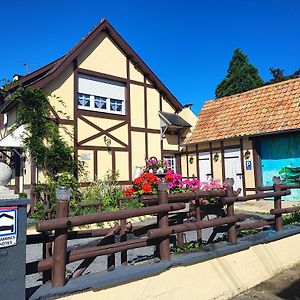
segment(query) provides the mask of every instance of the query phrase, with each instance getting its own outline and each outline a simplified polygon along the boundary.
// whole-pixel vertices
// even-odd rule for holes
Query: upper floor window
[[[80,75],[78,81],[78,108],[83,109],[110,113],[117,114],[125,114],[125,85],[122,83],[93,77],[85,75]]]

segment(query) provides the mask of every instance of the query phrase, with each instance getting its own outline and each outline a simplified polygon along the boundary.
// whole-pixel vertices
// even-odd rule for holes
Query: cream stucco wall
[[[128,166],[129,156],[128,152],[117,152],[115,153],[116,159],[116,170],[120,171],[119,172],[120,177],[119,178],[120,181],[128,181],[129,179],[129,171]]]
[[[91,42],[85,51],[79,55],[77,60],[79,68],[81,68],[103,73],[121,77],[126,79],[126,56],[122,52],[111,40],[105,33],[102,33],[96,37],[93,42]]]
[[[132,152],[132,165],[133,171],[132,169],[133,172],[136,166],[141,167],[139,166],[144,166],[146,154],[145,143],[145,133],[141,132],[133,132],[131,133],[132,137],[132,144],[133,146],[131,150]]]
[[[72,295],[63,299],[69,299],[78,300],[83,298],[93,300],[108,299],[123,300],[125,294],[127,299],[133,300],[154,299],[166,299],[181,300],[186,298],[191,299],[203,299],[207,300],[218,299],[228,299],[235,295],[256,285],[272,277],[276,274],[300,262],[300,253],[298,250],[300,246],[300,233],[280,240],[251,247],[249,249],[196,264],[188,266],[174,267],[162,273],[152,277],[147,278],[105,289],[86,292]]]
[[[65,119],[69,118],[74,120],[74,78],[73,69],[71,65],[66,68],[67,69],[57,77],[50,82],[45,88],[49,95],[49,101],[52,106],[56,111],[60,117],[60,118]]]
[[[148,133],[148,156],[150,157],[154,156],[158,158],[162,157],[161,156],[160,145],[160,134],[154,134],[150,133],[149,135]]]
[[[107,171],[112,169],[112,154],[108,151],[97,151],[97,156],[98,174],[98,179],[104,179],[102,178],[106,175]]]
[[[148,128],[157,129],[161,128],[160,127],[160,121],[158,113],[159,109],[160,97],[158,91],[152,88],[147,88],[147,112],[148,124]]]
[[[144,81],[144,76],[142,72],[138,69],[130,62],[130,67],[129,71],[130,75],[130,79],[136,81],[143,83]]]
[[[84,149],[85,150],[78,150],[78,152],[79,160],[83,162],[85,170],[87,172],[86,176],[88,177],[80,177],[79,180],[82,181],[93,181],[94,179],[94,158],[93,151],[88,150]],[[85,159],[82,158],[84,157]]]
[[[131,112],[131,122],[132,126],[145,128],[145,116],[144,112],[145,108],[144,97],[144,87],[142,86],[131,84],[130,87],[130,99],[131,103],[130,108]]]

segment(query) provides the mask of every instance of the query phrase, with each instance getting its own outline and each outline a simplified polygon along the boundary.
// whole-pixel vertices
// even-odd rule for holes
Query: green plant
[[[48,218],[48,214],[47,209],[51,209],[51,217],[54,218],[56,211],[56,188],[60,186],[63,187],[67,187],[71,189],[71,197],[69,201],[69,215],[72,216],[76,215],[81,214],[78,208],[81,198],[81,193],[79,189],[79,183],[73,174],[68,172],[64,172],[52,178],[48,178],[45,184],[41,184],[36,187],[36,189],[40,196],[38,202],[36,203],[34,211],[31,216],[38,220],[43,220]]]
[[[90,204],[101,201],[102,203],[102,209],[106,211],[113,210],[119,210],[119,202],[118,204],[119,199],[122,195],[122,191],[120,185],[119,187],[118,180],[119,174],[117,171],[109,170],[104,177],[103,180],[98,180],[94,182],[89,186],[82,191],[82,203]]]
[[[29,87],[17,86],[13,92],[6,96],[6,101],[16,102],[18,107],[18,111],[15,128],[23,124],[26,124],[26,133],[23,138],[23,141],[26,149],[29,153],[34,163],[38,166],[39,170],[43,171],[48,177],[52,177],[64,171],[75,172],[77,169],[77,164],[73,154],[73,148],[67,145],[66,141],[62,137],[59,132],[59,127],[55,119],[52,114],[53,109],[50,105],[45,91],[41,89],[36,89]],[[59,102],[63,104],[63,101],[56,97]]]
[[[200,242],[195,241],[191,241],[186,243],[182,246],[175,246],[171,247],[170,251],[171,253],[180,254],[190,251],[198,249],[200,249],[202,245],[201,244]]]
[[[295,211],[297,212],[293,212],[289,214],[285,215],[282,217],[283,223],[283,225],[295,224],[300,223],[300,211]]]

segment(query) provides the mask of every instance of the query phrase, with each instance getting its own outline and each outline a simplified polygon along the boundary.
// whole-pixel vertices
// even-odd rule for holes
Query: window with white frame
[[[175,172],[176,172],[176,159],[174,155],[166,155],[168,156],[164,156],[164,160],[168,162],[169,166],[169,168]]]
[[[85,75],[79,75],[78,82],[78,108],[88,110],[125,115],[125,84],[118,82],[113,81],[89,76]]]

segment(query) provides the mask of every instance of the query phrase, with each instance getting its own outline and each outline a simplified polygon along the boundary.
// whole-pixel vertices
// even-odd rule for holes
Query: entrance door
[[[241,158],[240,149],[236,148],[238,149],[225,149],[224,151],[225,179],[228,178],[233,178],[234,180],[234,190],[236,190],[241,187],[243,193],[243,176],[241,168]]]
[[[211,156],[209,152],[202,152],[198,154],[199,172],[199,178],[200,182],[205,182],[212,178],[211,161]]]

